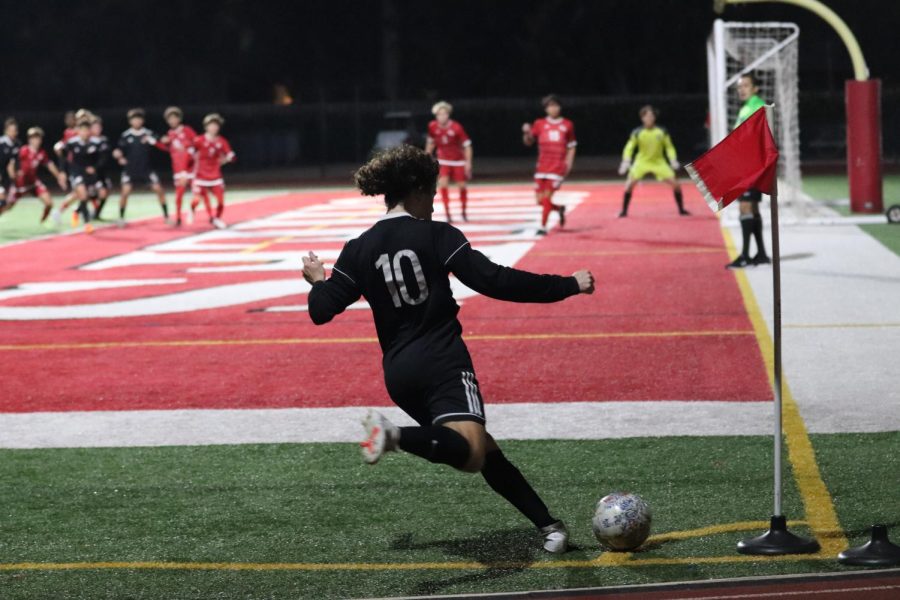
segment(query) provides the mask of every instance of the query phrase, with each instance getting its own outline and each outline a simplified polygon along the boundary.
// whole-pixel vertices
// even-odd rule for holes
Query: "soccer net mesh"
[[[733,127],[742,103],[737,94],[736,85],[741,75],[752,72],[759,82],[759,95],[767,103],[775,103],[775,121],[773,128],[780,153],[779,168],[780,198],[787,201],[800,199],[801,189],[798,95],[798,49],[799,27],[792,23],[754,22],[725,22],[717,19],[707,45],[710,103],[710,142],[715,145],[725,137]]]

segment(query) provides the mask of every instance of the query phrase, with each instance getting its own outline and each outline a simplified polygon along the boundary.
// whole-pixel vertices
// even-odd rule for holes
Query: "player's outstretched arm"
[[[515,302],[545,303],[556,302],[580,293],[594,293],[594,280],[592,274],[586,270],[576,272],[573,276],[546,275],[536,274],[499,265],[491,261],[482,253],[473,249],[467,243],[450,258],[447,265],[460,281],[475,291],[492,298]]]
[[[522,126],[522,141],[525,146],[531,146],[534,144],[535,140],[533,133],[531,124],[525,122]]]
[[[318,326],[329,322],[337,315],[343,312],[349,305],[358,300],[361,294],[356,285],[349,275],[335,268],[331,278],[326,279],[324,265],[312,251],[302,258],[304,279],[311,284],[312,288],[308,295],[308,310],[311,320]]]

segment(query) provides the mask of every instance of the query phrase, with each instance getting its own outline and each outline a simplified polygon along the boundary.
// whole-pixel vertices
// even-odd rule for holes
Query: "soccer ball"
[[[651,511],[646,502],[639,495],[623,492],[614,492],[598,500],[592,522],[593,533],[603,548],[610,550],[625,551],[637,549],[649,537],[651,522]]]

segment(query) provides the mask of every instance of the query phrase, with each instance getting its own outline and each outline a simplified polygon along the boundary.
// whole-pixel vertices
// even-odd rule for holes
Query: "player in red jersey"
[[[204,118],[203,123],[205,134],[195,137],[194,148],[196,152],[196,162],[192,189],[193,195],[191,206],[192,214],[202,199],[210,218],[210,222],[214,227],[221,229],[227,227],[222,220],[224,209],[224,181],[222,175],[221,166],[235,160],[235,155],[228,141],[219,134],[221,127],[224,123],[224,119],[217,113],[210,113]],[[211,209],[208,194],[208,190],[212,191],[217,201],[217,207],[214,217]]]
[[[182,202],[185,191],[193,178],[194,160],[194,143],[197,133],[188,125],[183,124],[183,112],[179,107],[171,106],[165,110],[164,117],[170,128],[166,135],[162,137],[157,147],[169,152],[171,156],[173,176],[175,188],[176,219],[175,226],[181,226]]]
[[[42,165],[56,178],[61,189],[66,190],[67,184],[66,177],[49,158],[46,152],[42,147],[44,132],[40,127],[32,127],[27,132],[27,144],[19,149],[17,159],[18,168],[16,172],[16,198],[18,199],[29,193],[41,200],[44,205],[44,210],[39,222],[43,223],[51,213],[53,206],[49,191],[37,175]],[[55,211],[54,220],[59,222],[59,211]],[[5,208],[9,210],[12,204]]]
[[[436,118],[429,123],[425,152],[431,154],[436,148],[439,167],[438,185],[445,209],[447,222],[452,222],[449,204],[449,184],[451,180],[457,184],[462,208],[462,219],[467,222],[467,193],[466,182],[472,177],[472,163],[473,153],[472,142],[463,127],[457,122],[450,119],[453,109],[451,104],[441,100],[432,107],[432,113]]]
[[[559,214],[560,226],[565,226],[565,206],[553,203],[552,198],[555,191],[559,189],[564,179],[571,171],[574,161],[577,144],[573,122],[561,116],[561,101],[552,93],[541,100],[546,113],[546,118],[537,119],[533,124],[524,123],[522,127],[523,143],[527,146],[538,145],[538,160],[534,177],[536,185],[536,193],[537,201],[542,207],[541,229],[537,230],[539,235],[546,235],[548,217],[551,211],[556,210]]]

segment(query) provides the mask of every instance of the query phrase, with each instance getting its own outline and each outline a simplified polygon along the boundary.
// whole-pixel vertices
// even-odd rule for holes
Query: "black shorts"
[[[151,185],[158,184],[160,180],[157,174],[152,171],[140,173],[130,173],[127,171],[123,171],[121,177],[121,184],[123,185],[127,184],[136,185]]]
[[[453,344],[458,350],[450,355],[435,356],[419,347],[408,347],[389,360],[385,361],[385,381],[388,392],[395,404],[422,426],[438,425],[449,421],[472,421],[484,424],[485,420],[483,397],[468,352],[460,338],[458,342]]]
[[[739,201],[744,202],[760,202],[762,199],[762,194],[759,190],[753,189],[748,189],[743,195],[739,197]]]

